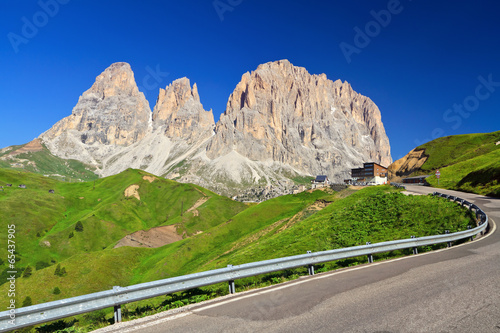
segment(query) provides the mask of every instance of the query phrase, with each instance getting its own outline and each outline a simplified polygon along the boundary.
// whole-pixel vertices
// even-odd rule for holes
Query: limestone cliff
[[[206,155],[211,159],[230,154],[242,156],[252,161],[279,163],[301,174],[326,174],[338,182],[347,177],[351,167],[361,166],[363,162],[373,161],[386,166],[392,162],[389,142],[382,123],[379,109],[370,99],[355,92],[347,82],[328,80],[325,74],[317,75],[310,75],[305,68],[293,66],[287,59],[261,65],[253,72],[244,74],[228,101],[226,110],[216,128],[216,135],[209,145]]]
[[[187,169],[193,156],[205,150],[207,142],[212,138],[215,125],[212,111],[205,111],[201,103],[196,83],[191,87],[189,79],[182,78],[174,81],[164,89],[160,89],[156,104],[152,116],[152,130],[146,137],[126,149],[115,152],[103,161],[103,175],[111,175],[120,172],[129,167],[141,169],[162,176],[167,175],[178,180],[180,175],[195,172]]]
[[[73,110],[71,115],[58,122],[50,129],[44,133],[40,137],[53,154],[61,157],[78,159],[88,163],[96,163],[112,151],[114,146],[126,147],[143,139],[149,131],[151,126],[151,111],[143,93],[139,91],[129,64],[121,62],[113,64],[97,77],[92,87],[82,94]]]
[[[191,143],[211,136],[215,125],[214,118],[211,110],[206,112],[201,104],[196,82],[191,89],[189,78],[182,78],[175,81],[164,89],[160,89],[159,95],[153,113],[153,122],[155,129],[161,126],[165,127],[165,135],[170,138],[182,138]]]

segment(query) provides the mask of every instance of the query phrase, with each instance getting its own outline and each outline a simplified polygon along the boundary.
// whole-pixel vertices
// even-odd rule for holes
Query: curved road
[[[447,249],[394,260],[374,263],[300,279],[273,287],[234,295],[188,307],[176,316],[168,313],[116,325],[103,329],[98,332],[139,332],[144,333],[177,332],[359,332],[367,333],[400,332],[493,332],[500,333],[500,232],[495,232],[471,242]],[[442,193],[458,196],[474,203],[487,213],[491,221],[500,221],[500,200],[472,194],[438,189]],[[408,191],[423,194],[432,193],[435,189],[427,187],[409,186]]]

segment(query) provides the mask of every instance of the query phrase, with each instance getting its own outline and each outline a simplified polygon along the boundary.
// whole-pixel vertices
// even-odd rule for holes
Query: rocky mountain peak
[[[124,62],[117,62],[108,67],[107,69],[96,78],[95,82],[90,89],[85,92],[82,96],[91,94],[95,94],[102,99],[108,97],[121,95],[130,96],[135,96],[139,95],[139,91],[135,81],[133,72],[129,64]]]
[[[169,85],[164,89],[160,88],[159,95],[153,113],[153,122],[156,129],[161,126],[165,126],[165,136],[173,138],[178,138],[191,139],[195,136],[210,136],[215,124],[212,111],[205,111],[201,103],[196,83],[191,87],[190,80],[184,77],[176,80]]]
[[[53,153],[63,158],[73,158],[93,163],[109,153],[109,149],[104,149],[99,145],[110,146],[129,146],[141,140],[151,128],[151,112],[148,102],[143,93],[139,92],[134,76],[129,64],[120,62],[111,65],[98,76],[92,86],[81,95],[71,115],[58,122],[50,129],[44,133],[40,137]]]
[[[309,74],[305,68],[292,65],[288,60],[281,60],[260,65],[256,70],[250,73],[245,73],[228,100],[226,111],[217,125],[216,135],[208,147],[207,156],[213,158],[234,152],[253,161],[272,161],[281,163],[302,174],[327,174],[333,179],[340,180],[348,175],[346,170],[367,161],[374,161],[388,166],[391,161],[389,143],[382,124],[379,110],[371,100],[353,91],[351,86],[346,82],[328,80],[325,74],[317,75]]]

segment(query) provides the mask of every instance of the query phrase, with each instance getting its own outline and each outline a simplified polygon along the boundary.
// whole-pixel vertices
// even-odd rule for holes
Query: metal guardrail
[[[488,225],[488,217],[479,207],[463,199],[435,192],[433,194],[469,206],[470,210],[474,209],[479,222],[477,227],[463,231],[438,235],[391,241],[339,249],[318,252],[250,263],[197,273],[125,287],[115,287],[111,290],[25,307],[13,311],[15,312],[5,311],[0,313],[0,332],[3,332],[102,309],[114,306],[115,314],[115,322],[121,322],[121,305],[154,297],[199,287],[225,282],[229,282],[229,289],[231,293],[235,293],[234,280],[252,276],[305,266],[309,267],[309,274],[314,275],[313,265],[348,258],[363,256],[368,256],[368,261],[373,263],[373,254],[410,248],[416,253],[418,247],[442,243],[447,243],[451,247],[451,242],[467,238],[471,239],[479,233],[484,233]],[[15,316],[14,323],[11,316]]]

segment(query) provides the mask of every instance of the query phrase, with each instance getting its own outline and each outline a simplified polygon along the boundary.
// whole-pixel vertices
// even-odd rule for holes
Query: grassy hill
[[[178,232],[186,237],[226,221],[231,217],[246,208],[246,205],[215,194],[198,186],[157,178],[139,170],[128,170],[118,175],[84,183],[66,183],[26,172],[0,169],[0,183],[5,188],[0,193],[0,207],[4,228],[8,224],[16,224],[17,268],[21,271],[29,266],[34,269],[33,277],[27,278],[23,291],[39,289],[48,284],[36,282],[46,279],[58,280],[54,276],[55,265],[59,263],[66,267],[69,276],[60,280],[71,284],[61,295],[70,296],[105,289],[116,283],[129,284],[131,278],[118,272],[125,271],[131,275],[135,259],[143,254],[148,255],[148,249],[124,248],[113,249],[119,240],[135,231],[176,224]],[[54,295],[41,291],[32,297],[34,302],[43,302],[53,299]],[[132,185],[136,185],[140,200],[133,196],[125,197],[125,191]],[[6,258],[7,238],[0,238],[0,247]],[[204,202],[196,211],[188,212],[201,198]],[[114,272],[99,279],[97,277],[112,268]],[[79,222],[83,227],[83,231],[74,230]],[[6,272],[6,262],[2,261],[0,268]],[[18,188],[18,184],[26,184],[26,189]],[[117,253],[127,253],[117,257],[123,258],[116,261]],[[99,264],[91,262],[99,257]],[[82,285],[68,281],[81,281]],[[51,188],[56,193],[48,193]],[[89,278],[81,279],[90,273]],[[6,188],[5,184],[14,184]]]
[[[94,172],[96,168],[75,160],[69,160],[60,158],[52,154],[40,141],[35,139],[35,140],[27,144],[8,147],[0,150],[0,168],[8,168],[16,170],[22,170],[44,175],[51,178],[68,181],[89,181],[99,178]]]
[[[425,174],[433,175],[426,179],[432,186],[476,193],[486,195],[500,197],[500,145],[495,144],[500,141],[500,131],[491,133],[458,135],[439,138],[417,147],[416,150],[424,150],[424,156],[427,158],[424,164],[409,176]],[[441,175],[439,184],[434,172],[439,168]]]
[[[215,194],[198,186],[157,178],[139,170],[129,170],[114,176],[83,183],[67,183],[26,172],[0,169],[0,186],[11,182],[15,186],[0,192],[0,209],[4,218],[1,225],[16,224],[17,266],[21,271],[29,265],[32,269],[31,276],[17,278],[17,301],[20,305],[28,295],[35,304],[110,289],[116,285],[123,286],[243,263],[316,251],[382,241],[441,233],[446,229],[453,231],[464,229],[474,222],[470,212],[442,199],[424,196],[406,197],[390,186],[371,187],[358,191],[349,189],[336,193],[320,190],[279,197],[255,205],[246,205]],[[135,231],[175,224],[182,240],[156,248],[132,247],[115,247],[119,240]],[[227,292],[227,286],[205,287],[198,291],[204,297]],[[140,303],[145,306],[151,302],[163,309],[171,306],[172,295],[157,301],[151,300]],[[239,287],[258,284],[261,278],[249,278],[236,282]],[[324,265],[320,270],[344,266],[357,262],[352,260]],[[6,238],[0,240],[1,257],[6,258]],[[55,275],[58,265],[66,274]],[[6,271],[6,262],[0,262],[0,269]],[[6,292],[8,285],[2,284],[0,292]],[[26,189],[16,188],[21,183],[26,184]],[[138,197],[131,195],[131,188],[136,190]],[[77,231],[76,225],[81,225],[84,231]],[[401,253],[383,254],[390,257]],[[9,300],[2,298],[0,306]]]

